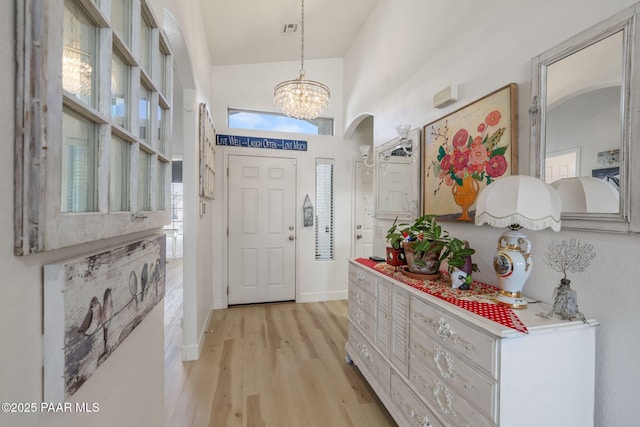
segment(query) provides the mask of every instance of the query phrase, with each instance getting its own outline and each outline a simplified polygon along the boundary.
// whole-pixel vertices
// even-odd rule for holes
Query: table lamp
[[[618,190],[611,184],[599,178],[587,176],[580,176],[556,180],[551,184],[557,191],[561,199],[563,211],[573,213],[616,213],[620,212],[620,203]]]
[[[494,298],[497,303],[516,309],[524,309],[528,304],[522,294],[522,289],[532,270],[533,260],[531,254],[531,244],[526,235],[520,231],[523,227],[530,230],[541,230],[549,227],[555,231],[560,231],[561,202],[557,191],[550,185],[535,177],[522,175],[513,175],[499,179],[488,185],[480,192],[476,203],[475,224],[481,225],[486,223],[494,227],[509,228],[498,240],[497,252],[493,261],[495,271],[499,281],[500,293]]]

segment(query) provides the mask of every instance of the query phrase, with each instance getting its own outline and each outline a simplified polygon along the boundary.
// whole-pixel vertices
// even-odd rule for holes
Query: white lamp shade
[[[555,231],[560,231],[561,200],[558,193],[552,186],[535,177],[523,175],[513,175],[499,179],[488,185],[481,191],[476,202],[475,225],[481,225],[486,223],[494,227],[505,228],[517,223],[524,228],[532,230],[541,230],[549,227]]]
[[[403,124],[405,125],[400,125],[396,126],[396,130],[398,134],[401,139],[406,139],[408,136],[409,130],[410,132],[411,125],[407,124]]]
[[[617,213],[620,211],[619,198],[619,193],[610,183],[598,178],[587,176],[565,178],[550,183],[559,193],[562,203],[562,211],[576,213]]]

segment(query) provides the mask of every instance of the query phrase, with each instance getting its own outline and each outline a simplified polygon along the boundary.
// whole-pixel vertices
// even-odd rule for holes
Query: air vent
[[[286,23],[282,25],[281,30],[281,34],[284,35],[289,35],[297,33],[298,25],[297,23]]]

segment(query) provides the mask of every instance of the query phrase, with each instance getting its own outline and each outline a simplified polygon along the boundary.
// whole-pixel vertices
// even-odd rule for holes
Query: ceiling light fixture
[[[274,90],[275,105],[286,115],[298,119],[314,119],[318,117],[329,104],[330,94],[329,88],[323,84],[315,81],[305,79],[304,62],[304,0],[302,0],[301,17],[301,65],[300,74],[297,79],[283,82],[277,85]]]

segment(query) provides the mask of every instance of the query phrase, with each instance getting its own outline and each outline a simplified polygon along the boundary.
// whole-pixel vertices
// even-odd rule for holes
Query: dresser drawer
[[[366,267],[360,267],[349,263],[349,281],[358,286],[373,297],[375,297],[376,293],[376,279],[374,275],[362,269]]]
[[[356,361],[356,363],[369,382],[376,382],[387,394],[389,390],[390,374],[391,369],[389,364],[385,360],[363,335],[354,326],[350,321],[349,326],[349,335],[348,340],[352,348],[355,350],[356,354],[350,354],[351,358]]]
[[[409,381],[422,396],[424,400],[430,403],[440,418],[442,418],[447,426],[466,427],[470,426],[479,427],[491,427],[494,425],[482,416],[471,404],[459,395],[434,373],[415,359],[411,360]]]
[[[498,386],[496,382],[479,373],[455,354],[413,326],[410,332],[410,362],[409,377],[413,380],[422,375],[424,366],[439,377],[449,388],[454,389],[465,400],[473,403],[486,417],[496,421],[496,403]]]
[[[470,327],[457,320],[452,316],[412,296],[411,302],[410,313],[411,324],[426,332],[438,342],[448,349],[465,357],[482,368],[494,378],[496,378],[496,340],[489,336],[481,334]]]
[[[376,302],[375,297],[367,292],[360,286],[352,284],[349,284],[349,306],[355,306],[369,314],[370,316],[375,317],[376,309]]]
[[[357,306],[350,303],[348,309],[348,317],[351,322],[358,327],[363,334],[370,340],[373,342],[375,338],[375,329],[376,323],[374,318],[366,312]]]
[[[444,425],[424,402],[421,401],[402,379],[402,378],[392,371],[391,374],[391,389],[390,393],[393,404],[397,410],[404,418],[406,423],[399,422],[399,426],[424,427],[440,427]]]

